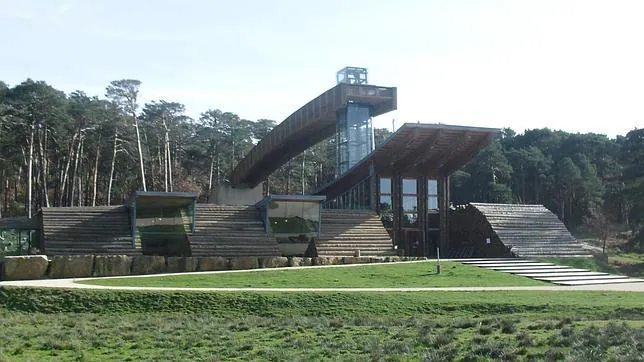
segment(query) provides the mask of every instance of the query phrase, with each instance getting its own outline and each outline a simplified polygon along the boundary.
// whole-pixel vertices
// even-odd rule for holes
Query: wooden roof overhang
[[[372,166],[375,173],[386,176],[420,177],[425,176],[439,178],[450,174],[474,158],[479,151],[488,145],[491,140],[499,134],[500,129],[435,124],[407,123],[402,126],[375,150],[334,181],[319,190],[314,194],[325,195],[329,198],[337,196],[368,176]]]
[[[274,171],[293,157],[321,141],[333,135],[336,128],[336,114],[338,110],[344,107],[349,103],[356,103],[369,104],[372,108],[372,116],[377,116],[397,109],[397,89],[393,87],[384,87],[373,85],[338,84],[320,95],[299,109],[278,125],[251,150],[236,166],[231,176],[231,184],[235,187],[242,186],[253,187],[265,179]]]

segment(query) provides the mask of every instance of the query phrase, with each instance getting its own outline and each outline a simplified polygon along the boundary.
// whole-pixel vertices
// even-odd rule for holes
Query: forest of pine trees
[[[187,117],[183,104],[164,100],[141,104],[138,95],[143,84],[137,80],[127,79],[114,81],[107,85],[104,97],[89,96],[80,90],[67,94],[41,81],[27,80],[12,87],[0,81],[0,216],[34,215],[42,206],[85,206],[119,204],[127,200],[134,190],[198,192],[201,201],[207,200],[210,191],[226,181],[233,167],[277,122],[268,119],[246,120],[234,113],[213,108],[203,111],[198,119]],[[518,134],[508,128],[472,161],[452,176],[452,198],[455,204],[473,201],[484,202],[535,203],[544,205],[557,214],[572,228],[603,218],[636,229],[644,222],[644,130],[634,130],[615,139],[596,134],[574,134],[546,129],[534,129]],[[334,138],[330,138],[294,158],[271,175],[268,184],[272,193],[307,193],[332,180],[335,174]],[[387,129],[376,129],[376,145],[391,134]]]

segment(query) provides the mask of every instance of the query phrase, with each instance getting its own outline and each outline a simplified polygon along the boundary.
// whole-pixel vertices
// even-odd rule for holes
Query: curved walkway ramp
[[[231,178],[231,184],[236,187],[254,187],[274,171],[293,157],[335,133],[337,112],[351,102],[369,104],[372,108],[372,116],[377,116],[396,109],[397,105],[396,88],[371,85],[355,85],[341,83],[323,93],[292,114],[284,121],[278,125],[252,149],[239,163],[233,171]]]
[[[582,257],[589,256],[588,252],[584,250],[582,244],[573,237],[558,217],[542,205],[491,204],[481,203],[471,203],[470,207],[482,216],[489,225],[494,236],[516,256],[525,257]]]

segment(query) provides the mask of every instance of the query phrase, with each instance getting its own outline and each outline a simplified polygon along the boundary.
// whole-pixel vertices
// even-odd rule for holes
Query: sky
[[[0,80],[14,86],[27,78],[42,80],[66,92],[77,90],[103,97],[109,81],[128,78],[141,80],[140,104],[160,99],[185,103],[188,115],[195,118],[208,109],[228,110],[248,119],[270,118],[279,122],[318,95],[335,85],[335,72],[348,65],[368,68],[370,84],[398,87],[398,110],[373,119],[377,127],[397,128],[404,122],[424,122],[501,128],[508,127],[520,132],[526,129],[547,127],[572,132],[595,132],[613,137],[644,125],[644,1],[610,0],[478,0],[394,0],[328,0],[322,1],[284,0],[128,0],[0,0]]]

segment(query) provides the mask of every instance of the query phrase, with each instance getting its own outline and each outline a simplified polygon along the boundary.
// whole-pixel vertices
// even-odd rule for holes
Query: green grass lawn
[[[472,361],[507,360],[639,361],[644,352],[644,297],[639,293],[573,292],[336,293],[262,293],[144,292],[10,288],[0,288],[0,361],[29,360],[202,360],[210,361],[231,360],[304,361],[335,360],[439,361],[460,360]]]
[[[395,263],[383,265],[362,265],[358,266],[281,270],[269,270],[228,273],[179,275],[156,277],[121,278],[86,281],[82,283],[111,286],[172,287],[286,287],[348,288],[405,287],[463,287],[486,286],[537,286],[550,284],[522,277],[453,262],[441,262],[442,274],[436,274],[436,262],[419,262],[417,263]]]

